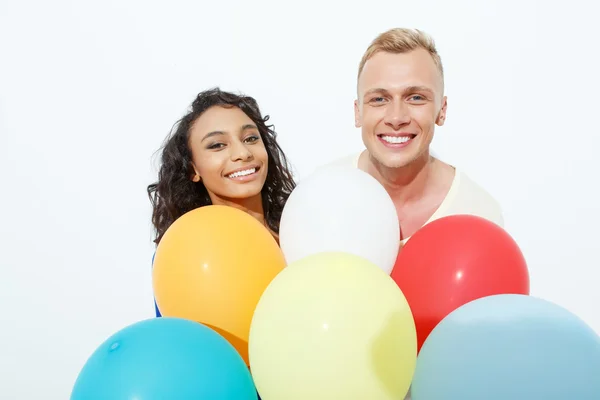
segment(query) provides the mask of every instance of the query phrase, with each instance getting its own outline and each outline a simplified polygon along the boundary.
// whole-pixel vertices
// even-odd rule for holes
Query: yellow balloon
[[[242,211],[229,206],[212,205],[198,208],[183,215],[170,226],[161,240],[156,252],[153,267],[153,287],[158,308],[164,317],[178,317],[196,321],[206,325],[218,332],[235,347],[244,360],[248,363],[248,338],[251,320],[256,306],[263,292],[271,281],[285,266],[285,257],[270,232],[253,217]]]
[[[250,366],[256,386],[263,400],[329,400],[334,399],[355,400],[402,400],[408,392],[416,364],[417,342],[415,323],[407,301],[396,283],[376,265],[360,257],[346,253],[329,252],[312,255],[291,263],[277,275],[264,292],[256,307],[250,328],[249,343]]]

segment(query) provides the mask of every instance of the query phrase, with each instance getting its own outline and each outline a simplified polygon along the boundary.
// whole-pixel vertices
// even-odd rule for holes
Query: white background
[[[600,223],[598,184],[598,98],[600,86],[597,40],[600,36],[594,2],[505,1],[438,1],[286,2],[169,0],[34,1],[0,0],[0,160],[2,216],[0,220],[0,293],[2,316],[0,339],[0,399],[66,399],[81,367],[94,349],[110,335],[129,324],[153,316],[150,264],[153,250],[147,185],[156,178],[156,158],[151,158],[176,120],[183,114],[197,92],[217,85],[227,90],[242,91],[257,98],[264,113],[269,114],[300,179],[317,166],[361,149],[360,132],[352,126],[356,70],[362,53],[377,34],[394,26],[417,27],[434,35],[444,63],[449,103],[447,124],[437,132],[433,151],[443,159],[459,166],[495,196],[503,206],[507,228],[524,251],[531,270],[532,294],[557,302],[573,311],[600,333],[598,227]]]

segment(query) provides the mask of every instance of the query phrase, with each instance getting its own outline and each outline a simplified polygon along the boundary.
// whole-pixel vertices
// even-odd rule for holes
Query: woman
[[[153,208],[152,220],[156,233],[155,244],[159,243],[166,230],[180,216],[196,208],[213,204],[232,206],[242,210],[253,216],[267,228],[278,242],[279,223],[285,202],[295,186],[285,155],[276,141],[276,134],[270,125],[266,125],[269,116],[262,117],[257,102],[251,97],[233,94],[216,88],[199,93],[187,114],[178,121],[176,130],[167,139],[163,147],[158,182],[148,185],[148,192]],[[155,304],[157,318],[162,316]]]

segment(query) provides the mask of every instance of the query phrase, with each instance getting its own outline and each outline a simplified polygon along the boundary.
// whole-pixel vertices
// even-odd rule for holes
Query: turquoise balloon
[[[525,295],[504,294],[486,297],[470,302],[451,313],[437,325],[425,342],[419,354],[412,384],[412,400],[600,400],[600,336],[579,318],[563,308],[545,300]]]
[[[71,400],[196,400],[257,400],[257,393],[249,371],[243,360],[232,345],[211,328],[195,322],[178,318],[163,318],[145,320],[126,327],[109,338],[97,348],[84,365],[77,378],[72,391]]]

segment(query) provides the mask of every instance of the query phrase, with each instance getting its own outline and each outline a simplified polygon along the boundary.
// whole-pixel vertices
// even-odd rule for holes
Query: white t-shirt
[[[504,228],[504,221],[501,208],[497,201],[484,189],[472,180],[461,170],[455,167],[455,175],[449,191],[439,207],[429,219],[426,224],[440,218],[451,215],[464,214],[475,215],[489,220]],[[328,165],[337,165],[358,168],[358,163],[361,152],[336,160]],[[402,244],[406,243],[411,237],[402,239]]]
[[[455,176],[448,192],[442,203],[425,224],[445,216],[461,214],[475,215],[489,220],[504,228],[504,221],[501,208],[497,201],[485,190],[468,177],[463,171],[455,168]],[[334,165],[358,168],[358,163],[361,152],[359,153],[338,159],[327,165]],[[411,400],[411,393],[410,390],[404,400]],[[411,237],[402,239],[402,244],[406,243]]]

